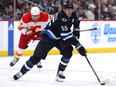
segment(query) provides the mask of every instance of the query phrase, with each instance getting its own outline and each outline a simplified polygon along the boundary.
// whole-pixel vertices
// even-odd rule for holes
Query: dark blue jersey
[[[73,36],[73,34],[71,30],[72,24],[74,28],[75,29],[79,29],[79,26],[80,22],[78,18],[78,15],[74,12],[73,12],[71,17],[67,17],[63,11],[61,11],[57,14],[56,18],[55,16],[53,20],[50,21],[52,22],[49,22],[49,23],[41,33],[44,34],[48,35],[50,38],[56,40],[62,38],[64,41],[72,38]]]

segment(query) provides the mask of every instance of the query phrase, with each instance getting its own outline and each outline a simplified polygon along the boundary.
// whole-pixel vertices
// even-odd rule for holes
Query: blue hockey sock
[[[70,58],[68,58],[62,57],[60,62],[58,71],[64,71],[68,64],[70,60]]]
[[[32,64],[30,60],[28,60],[23,66],[21,69],[21,72],[24,74],[30,70],[32,68],[33,68],[34,65]]]

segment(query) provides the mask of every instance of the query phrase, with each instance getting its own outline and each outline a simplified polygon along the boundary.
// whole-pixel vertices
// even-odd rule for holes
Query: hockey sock
[[[64,71],[68,64],[70,60],[70,58],[68,58],[62,57],[59,65],[58,71]]]
[[[29,70],[33,68],[34,65],[32,64],[30,60],[28,60],[23,66],[21,69],[21,72],[24,74],[29,71]]]
[[[41,59],[33,56],[31,56],[29,60],[25,63],[21,69],[21,72],[24,74],[30,70],[32,68],[33,68],[34,65],[38,63]]]
[[[19,58],[20,58],[20,55],[21,57],[25,49],[18,48],[16,52],[16,57]]]

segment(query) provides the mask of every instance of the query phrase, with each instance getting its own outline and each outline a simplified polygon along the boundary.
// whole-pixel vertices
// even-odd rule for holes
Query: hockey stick
[[[99,24],[97,27],[89,29],[82,30],[78,30],[81,32],[88,31],[96,30],[101,27],[101,26],[103,22],[101,20]]]
[[[37,4],[32,2],[28,0],[23,0],[31,4],[40,8],[41,9],[46,11],[47,13],[47,10],[43,7],[41,5],[37,5]]]
[[[92,29],[80,30],[78,31],[82,32],[87,31],[97,30],[99,28],[92,28]]]
[[[101,82],[99,78],[91,64],[86,55],[85,57],[86,59],[91,68],[95,75],[97,79],[100,84],[100,85],[104,85],[108,82],[106,81]]]

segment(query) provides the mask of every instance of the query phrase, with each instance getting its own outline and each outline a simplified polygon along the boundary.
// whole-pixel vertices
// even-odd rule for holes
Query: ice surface
[[[61,56],[59,55],[48,55],[46,59],[42,61],[43,68],[42,69],[38,69],[35,65],[33,69],[23,76],[23,77],[16,81],[13,79],[13,75],[17,73],[21,68],[25,62],[30,58],[22,56],[18,63],[15,66],[11,67],[9,65],[13,57],[0,57],[0,87],[102,87],[99,83],[96,78],[89,65],[85,58],[77,54],[78,55],[73,55],[72,59],[71,59],[69,64],[64,73],[66,77],[67,78],[63,81],[65,82],[57,82],[55,81],[56,75],[57,70]],[[116,53],[101,53],[97,54],[88,54],[88,58],[96,72],[102,82],[103,81],[109,78],[109,82],[104,86],[103,87],[116,87]]]

